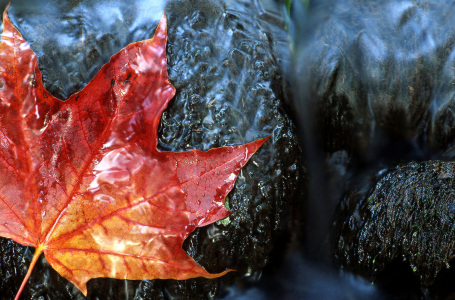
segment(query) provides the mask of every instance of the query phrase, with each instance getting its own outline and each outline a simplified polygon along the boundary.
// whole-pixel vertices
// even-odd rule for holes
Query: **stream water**
[[[109,279],[93,279],[88,282],[88,299],[211,299],[215,297],[239,297],[278,267],[290,241],[300,239],[303,194],[306,190],[306,170],[302,150],[294,124],[288,113],[286,98],[290,91],[285,84],[281,65],[289,64],[289,44],[281,5],[272,1],[136,1],[43,1],[38,3],[31,1],[14,1],[8,11],[8,16],[37,54],[44,84],[50,93],[63,100],[83,88],[109,59],[114,54],[127,44],[152,37],[157,24],[165,9],[168,20],[168,35],[167,58],[169,79],[178,91],[161,118],[159,133],[159,149],[168,151],[207,150],[215,147],[245,143],[273,134],[271,138],[242,170],[234,189],[227,197],[228,207],[234,212],[229,218],[195,230],[185,241],[183,249],[210,272],[220,272],[229,268],[238,270],[218,279],[120,281]],[[41,256],[23,292],[24,299],[83,299],[82,294],[69,282],[57,274]],[[0,239],[0,294],[6,299],[13,298],[28,267],[34,248],[19,245],[7,239]],[[0,1],[0,9],[6,7],[6,1]]]
[[[377,3],[359,0],[293,0],[288,12],[285,4],[275,0],[109,1],[39,1],[15,0],[7,13],[37,55],[46,90],[63,100],[84,87],[113,55],[128,44],[151,37],[164,10],[168,17],[168,73],[177,93],[160,120],[159,149],[168,151],[207,150],[214,147],[244,143],[272,134],[271,141],[260,150],[243,170],[227,200],[233,213],[228,219],[196,230],[184,243],[184,249],[210,272],[220,272],[230,267],[238,271],[218,279],[130,281],[95,279],[90,281],[88,299],[390,299],[446,299],[453,291],[448,283],[455,276],[446,269],[454,259],[451,248],[453,221],[453,168],[445,162],[453,159],[455,143],[454,118],[455,39],[454,4],[434,1],[382,1]],[[0,238],[0,299],[12,298],[25,273],[34,250]],[[85,299],[77,289],[53,271],[42,256],[24,292],[25,299]],[[8,1],[0,0],[0,9],[4,10]],[[395,232],[403,232],[401,237],[393,237]],[[416,206],[419,200],[429,205]]]
[[[336,251],[336,260],[343,268],[361,274],[381,290],[385,298],[406,299],[450,299],[453,289],[447,285],[453,278],[450,269],[453,259],[451,248],[453,225],[449,208],[453,205],[452,167],[450,162],[453,158],[453,104],[454,52],[453,3],[434,1],[391,1],[373,2],[352,0],[344,1],[323,1],[293,1],[291,32],[294,54],[291,75],[294,88],[294,105],[304,142],[310,178],[310,194],[308,199],[305,238],[306,255],[325,262]],[[415,176],[405,170],[416,168],[420,171]],[[331,247],[324,247],[328,238],[333,243]],[[445,173],[450,174],[446,181],[442,180]],[[385,194],[385,185],[392,187]],[[411,184],[402,184],[411,179]],[[335,223],[326,222],[335,218]]]

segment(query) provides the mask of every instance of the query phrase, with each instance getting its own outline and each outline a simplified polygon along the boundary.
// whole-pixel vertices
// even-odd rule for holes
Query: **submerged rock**
[[[426,159],[441,155],[446,159],[453,159],[455,152],[454,82],[455,42],[455,28],[452,19],[455,7],[445,2],[437,1],[413,1],[387,0],[379,2],[367,2],[360,0],[346,0],[342,1],[322,0],[310,2],[308,12],[304,18],[296,14],[297,70],[301,76],[300,83],[306,95],[298,105],[307,112],[306,124],[314,127],[314,140],[328,153],[345,150],[359,161],[375,162],[379,156],[392,156],[396,159]]]
[[[332,203],[341,201],[335,214],[336,222],[332,232],[335,242],[333,249],[338,262],[346,269],[365,276],[375,282],[385,283],[387,277],[394,278],[388,282],[397,286],[395,295],[420,298],[421,289],[428,289],[437,298],[441,284],[454,278],[453,272],[446,268],[452,264],[452,247],[455,233],[453,221],[453,191],[452,164],[433,160],[453,160],[455,152],[454,84],[455,34],[453,18],[455,6],[439,1],[415,1],[387,0],[379,2],[356,0],[293,1],[302,4],[299,10],[292,11],[295,29],[295,84],[299,97],[295,100],[306,135],[305,150],[309,156],[309,171],[313,177],[311,191],[318,191],[310,199],[319,210],[317,215],[311,211],[307,214],[319,216],[332,208]],[[343,199],[344,183],[350,181],[349,193]],[[372,170],[386,169],[371,179]],[[416,160],[428,162],[408,162]]]
[[[198,229],[185,241],[184,249],[210,272],[218,272],[230,268],[238,270],[218,279],[127,281],[107,279],[95,279],[88,282],[88,299],[203,299],[214,298],[225,287],[240,279],[256,280],[260,278],[262,270],[268,262],[276,240],[290,235],[296,212],[301,207],[295,200],[302,195],[306,178],[302,155],[293,123],[287,114],[285,102],[286,87],[282,85],[280,55],[276,49],[286,38],[282,17],[260,3],[221,1],[168,1],[164,7],[168,17],[168,68],[170,79],[177,90],[176,96],[162,116],[159,147],[163,150],[180,151],[195,149],[205,150],[215,147],[244,143],[272,134],[272,138],[254,156],[241,173],[234,189],[228,196],[229,207],[233,212],[229,219]],[[61,100],[83,87],[112,55],[128,43],[151,37],[162,12],[146,14],[142,11],[151,2],[138,0],[128,4],[106,1],[72,1],[57,5],[53,1],[33,8],[14,2],[9,11],[11,19],[38,54],[46,88]],[[25,299],[83,299],[82,295],[75,287],[52,270],[42,256],[31,276],[23,294]],[[17,290],[29,265],[32,250],[6,239],[0,239],[0,293],[4,299],[12,298]],[[52,28],[52,33],[43,34],[46,28]],[[108,13],[99,10],[105,6],[109,7]],[[48,10],[55,19],[45,17]]]

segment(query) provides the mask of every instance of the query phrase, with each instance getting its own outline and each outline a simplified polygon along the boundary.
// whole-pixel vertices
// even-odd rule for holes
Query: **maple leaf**
[[[176,92],[167,76],[166,45],[166,18],[164,14],[153,38],[128,45],[116,54],[82,90],[63,102],[49,94],[44,87],[36,55],[7,17],[7,8],[3,15],[3,31],[0,47],[0,235],[36,249],[28,271],[16,297],[18,298],[41,252],[53,268],[87,295],[86,282],[92,278],[105,277],[136,280],[162,278],[185,279],[203,276],[209,278],[221,276],[230,270],[217,274],[210,274],[193,260],[182,248],[183,241],[194,229],[214,222],[231,214],[224,206],[225,196],[233,187],[240,169],[267,138],[243,145],[217,148],[208,151],[162,152],[157,150],[157,130],[162,112]]]

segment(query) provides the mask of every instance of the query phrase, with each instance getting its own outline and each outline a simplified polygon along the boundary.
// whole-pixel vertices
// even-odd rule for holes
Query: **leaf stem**
[[[18,291],[14,300],[18,300],[27,282],[36,263],[39,257],[43,251],[43,247],[41,245],[36,248],[36,249],[33,257],[26,275],[22,282],[22,283]]]

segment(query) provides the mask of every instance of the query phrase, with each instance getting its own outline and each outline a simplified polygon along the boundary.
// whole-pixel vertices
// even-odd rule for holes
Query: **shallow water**
[[[138,281],[92,280],[89,284],[89,299],[190,298],[252,299],[277,298],[386,299],[392,295],[400,298],[450,295],[447,282],[454,275],[444,269],[435,284],[443,287],[428,292],[419,273],[422,268],[402,261],[399,251],[398,260],[379,266],[367,250],[358,245],[364,238],[380,248],[374,239],[356,236],[356,230],[367,223],[373,233],[391,228],[386,217],[383,224],[367,222],[369,212],[395,217],[392,209],[384,210],[359,205],[371,198],[374,205],[382,203],[370,186],[381,176],[392,176],[393,210],[406,216],[409,204],[409,215],[415,215],[414,198],[400,198],[414,185],[427,191],[438,184],[424,185],[412,176],[412,184],[404,184],[394,176],[414,167],[414,163],[435,159],[452,160],[454,153],[454,38],[453,5],[435,1],[387,1],[376,4],[358,0],[334,1],[292,1],[290,18],[286,16],[283,4],[273,0],[233,1],[42,1],[38,4],[23,0],[12,3],[9,15],[38,56],[46,88],[59,99],[65,99],[85,86],[114,53],[130,43],[151,37],[164,9],[169,19],[168,69],[170,79],[178,92],[161,118],[159,146],[161,150],[182,151],[243,143],[271,134],[271,140],[243,170],[229,199],[229,208],[235,212],[229,219],[196,230],[184,243],[185,250],[212,273],[235,267],[239,272],[212,281],[198,279],[181,282],[169,280]],[[42,258],[25,294],[30,299],[55,298],[82,299],[81,294],[52,270]],[[32,250],[2,239],[0,265],[1,289],[12,296],[26,271]],[[333,243],[341,236],[353,248],[337,250]],[[438,192],[439,197],[450,204],[452,193]],[[425,184],[440,175],[438,170]],[[430,230],[421,236],[435,236]],[[446,249],[451,241],[440,242]],[[444,202],[438,202],[442,207],[452,208]],[[0,8],[6,7],[6,1],[0,1]],[[350,270],[365,277],[351,275]],[[350,228],[340,234],[339,228]],[[354,210],[356,204],[364,210]]]
[[[411,185],[405,186],[406,176],[396,177],[418,162],[431,165],[431,160],[452,160],[454,143],[453,128],[453,64],[454,53],[453,3],[434,1],[383,1],[379,3],[353,0],[343,1],[310,1],[308,6],[294,1],[291,29],[295,54],[291,73],[295,93],[294,102],[303,135],[310,176],[310,191],[307,222],[312,225],[306,231],[308,255],[324,260],[331,257],[331,251],[319,251],[318,245],[326,245],[327,238],[342,243],[340,236],[333,232],[331,221],[335,218],[338,226],[356,226],[360,231],[343,248],[344,253],[338,261],[347,270],[352,270],[386,286],[387,291],[399,298],[412,297],[444,297],[451,293],[447,289],[440,293],[437,288],[427,290],[430,281],[423,265],[416,266],[406,256],[426,257],[424,252],[399,246],[408,244],[404,236],[391,243],[376,244],[388,250],[368,252],[362,239],[373,237],[365,233],[366,226],[372,226],[372,231],[379,236],[393,226],[400,227],[393,232],[404,230],[409,219],[395,215],[401,213],[413,219],[420,211],[416,208],[406,208],[406,204],[420,201],[412,195],[413,189],[423,189],[422,195],[439,191],[439,182],[428,185],[432,172],[421,174]],[[380,178],[389,175],[392,186],[394,209],[380,210],[373,205],[365,216],[355,206],[374,198],[378,206],[386,201],[375,197],[374,191],[382,189]],[[425,234],[432,237],[421,240],[438,254],[437,246],[453,242],[437,236],[442,233],[434,227],[426,229]],[[454,202],[450,188],[439,197],[431,196],[424,200],[436,207],[445,201]],[[443,270],[444,276],[453,276],[439,266],[444,264],[443,253],[435,259],[425,261],[435,270]],[[380,224],[367,215],[392,217],[388,222]],[[354,265],[368,255],[377,258],[368,264]],[[388,266],[378,266],[379,259],[395,260]],[[398,283],[386,279],[384,274],[397,274]],[[349,254],[348,247],[356,250],[356,257]],[[351,211],[348,217],[344,215],[346,209]],[[442,170],[450,164],[442,163]],[[439,282],[450,281],[438,277]],[[341,201],[342,208],[336,208]],[[437,176],[443,176],[440,170]]]
[[[216,223],[197,230],[185,241],[184,249],[210,272],[219,272],[233,267],[237,272],[215,280],[198,279],[183,281],[162,280],[144,281],[121,281],[98,279],[89,281],[89,299],[105,298],[120,299],[167,298],[211,298],[231,293],[227,288],[237,284],[254,284],[269,271],[263,269],[266,265],[283,257],[286,245],[291,238],[298,239],[301,209],[301,197],[305,190],[306,171],[293,120],[287,115],[286,96],[289,92],[283,84],[282,65],[290,59],[282,11],[275,2],[243,1],[137,1],[133,2],[117,1],[102,2],[98,1],[46,1],[34,6],[28,1],[15,1],[11,6],[8,14],[38,56],[45,86],[56,97],[63,99],[80,90],[117,51],[129,43],[151,37],[164,8],[169,19],[168,68],[170,80],[177,90],[176,96],[162,117],[160,131],[160,149],[178,151],[197,148],[202,150],[225,145],[244,143],[274,133],[273,137],[242,171],[237,181],[235,190],[228,196],[230,209],[234,212],[227,223]],[[24,298],[36,299],[47,298],[83,299],[81,293],[53,271],[42,256],[24,292]],[[0,269],[3,280],[0,286],[5,297],[12,297],[25,273],[33,250],[2,239]]]

